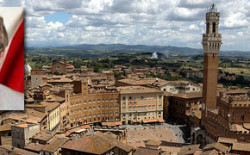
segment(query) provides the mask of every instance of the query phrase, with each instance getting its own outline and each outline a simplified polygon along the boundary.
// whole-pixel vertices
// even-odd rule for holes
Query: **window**
[[[216,23],[214,21],[213,26],[213,33],[215,33],[216,29]]]
[[[126,97],[124,95],[122,99],[125,100],[126,100]]]
[[[130,95],[129,100],[132,100],[132,97]]]
[[[242,121],[244,121],[244,115],[242,115],[241,118]]]
[[[209,33],[209,23],[207,23],[206,27],[207,25],[206,32],[207,33]]]

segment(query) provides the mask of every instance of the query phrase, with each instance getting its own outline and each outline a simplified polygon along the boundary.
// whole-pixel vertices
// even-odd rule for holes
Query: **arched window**
[[[209,23],[208,24],[207,22],[206,27],[207,25],[206,32],[209,33]]]
[[[211,32],[215,33],[216,31],[216,23],[214,21],[213,26],[213,31]]]

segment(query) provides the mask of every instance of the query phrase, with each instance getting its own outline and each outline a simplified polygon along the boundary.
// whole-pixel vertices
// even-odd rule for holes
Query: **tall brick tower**
[[[202,42],[204,55],[204,61],[203,82],[203,95],[202,99],[203,103],[202,108],[202,116],[204,121],[204,117],[206,117],[208,108],[209,109],[216,109],[217,95],[217,89],[218,73],[219,55],[219,51],[222,43],[221,42],[221,34],[218,33],[219,25],[219,20],[220,14],[217,10],[215,5],[213,3],[206,14],[206,32],[203,36]]]

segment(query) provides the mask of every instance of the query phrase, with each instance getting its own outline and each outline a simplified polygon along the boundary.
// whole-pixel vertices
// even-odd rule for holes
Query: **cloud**
[[[87,43],[91,44],[106,43],[117,43],[134,44],[186,46],[196,48],[202,48],[201,41],[202,33],[205,33],[205,16],[207,9],[211,4],[211,0],[69,0],[45,0],[41,1],[33,0],[16,0],[10,1],[4,0],[0,0],[0,5],[5,6],[24,6],[26,11],[26,25],[27,29],[26,34],[28,45],[57,45],[78,44]],[[249,24],[250,18],[250,2],[246,0],[213,0],[217,6],[217,10],[221,12],[220,23],[220,28],[219,32],[222,34],[223,40],[222,50],[228,49],[249,50],[250,45],[246,42],[250,40],[250,28]],[[48,21],[43,17],[52,15],[57,12],[64,12],[71,15],[66,22]]]
[[[211,0],[181,0],[179,4],[178,3],[178,7],[193,8],[208,8],[209,5],[211,5]]]
[[[203,17],[205,12],[203,10],[199,9],[193,9],[178,7],[174,8],[172,8],[168,14],[167,13],[166,20],[175,21],[190,21],[201,20]]]

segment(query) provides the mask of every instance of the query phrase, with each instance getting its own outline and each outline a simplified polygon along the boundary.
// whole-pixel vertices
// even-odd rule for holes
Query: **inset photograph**
[[[24,7],[0,7],[0,111],[5,110],[24,110]]]

